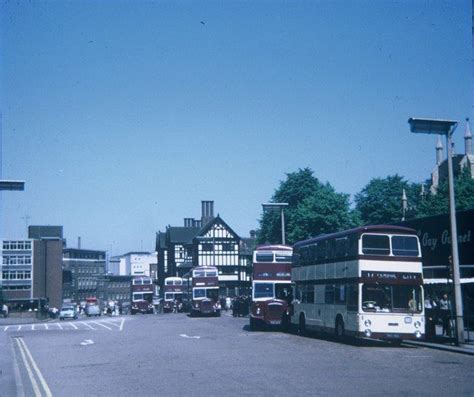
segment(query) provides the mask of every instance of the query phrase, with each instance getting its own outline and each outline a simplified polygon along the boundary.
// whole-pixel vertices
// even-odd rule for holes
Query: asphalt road
[[[247,327],[248,319],[231,317],[225,314],[220,318],[190,318],[183,314],[129,316],[64,322],[47,326],[0,328],[0,382],[3,375],[3,388],[0,395],[84,396],[263,396],[346,395],[474,395],[474,357],[416,347],[396,347],[374,343],[339,343],[331,340],[273,332],[250,332]]]

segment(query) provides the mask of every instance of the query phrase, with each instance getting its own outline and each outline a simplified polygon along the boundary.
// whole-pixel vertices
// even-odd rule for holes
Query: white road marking
[[[56,323],[61,330],[63,329],[60,323],[58,323],[60,322]]]
[[[189,336],[185,334],[180,334],[179,336],[184,338],[199,339],[200,339],[200,336]]]
[[[92,340],[88,339],[86,340],[82,341],[84,342],[79,343],[83,346],[94,344],[94,342]]]
[[[36,374],[47,397],[52,397],[51,391],[48,386],[35,361],[32,356],[28,347],[23,339],[24,338],[16,338],[19,347],[21,346],[23,349],[22,351],[21,347],[20,350],[23,355],[23,350],[26,354],[31,363]],[[31,381],[32,384],[36,383],[36,381],[30,375]],[[27,360],[25,360],[25,364],[28,368]],[[43,394],[39,393],[38,395],[40,396]]]
[[[77,330],[78,328],[75,324],[71,322],[70,324],[73,328]]]
[[[45,392],[47,397],[52,397],[52,394],[46,382],[39,369],[23,339],[21,338],[17,338],[17,342],[18,340],[22,344],[29,359],[30,360],[34,370],[35,370],[37,376]]]
[[[10,326],[5,326],[4,331],[4,332],[7,331],[7,330],[9,327]]]
[[[116,323],[118,322],[107,320],[102,320],[102,322],[104,322],[108,324],[110,324],[119,328],[121,327]]]
[[[22,327],[23,326],[19,325],[17,331],[20,331]]]
[[[123,327],[125,319],[122,319],[121,324],[119,330],[122,331],[123,329]]]
[[[111,328],[99,322],[92,321],[92,323],[99,325],[109,330],[113,330]]]
[[[95,330],[95,328],[94,328],[87,323],[86,322],[82,322],[80,323],[88,327],[93,330]]]
[[[49,329],[47,324],[44,324],[46,330],[48,330]]]
[[[40,397],[41,397],[41,395],[38,384],[33,374],[30,364],[29,364],[24,351],[23,347],[20,342],[20,338],[15,338],[16,341],[24,363],[26,369],[32,385],[35,396]]]
[[[31,326],[32,331],[36,330],[35,329],[35,325],[33,323]]]

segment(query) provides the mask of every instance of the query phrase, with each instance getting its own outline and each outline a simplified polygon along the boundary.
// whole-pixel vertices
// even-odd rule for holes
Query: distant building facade
[[[67,276],[66,277],[70,278],[70,283],[65,283],[63,291],[64,293],[63,299],[67,299],[77,303],[83,302],[90,297],[97,297],[98,279],[106,274],[106,264],[105,251],[90,250],[75,248],[65,248],[63,251],[63,269]]]
[[[118,303],[121,307],[129,306],[131,302],[131,294],[132,276],[105,275],[98,278],[97,296],[101,302],[113,301]]]
[[[474,159],[472,143],[472,134],[470,128],[469,120],[467,118],[464,136],[464,154],[453,154],[452,162],[453,164],[453,172],[454,176],[458,176],[465,168],[473,179],[474,177]],[[436,194],[439,184],[444,180],[448,180],[448,169],[447,158],[445,160],[443,144],[439,135],[438,138],[436,148],[436,165],[432,172],[430,190],[432,194]]]
[[[158,277],[160,288],[163,288],[164,278],[172,276],[181,276],[188,272],[192,267],[209,265],[217,267],[219,275],[220,296],[233,296],[247,291],[250,286],[251,264],[251,253],[249,257],[248,248],[252,237],[244,240],[218,215],[214,217],[214,201],[201,201],[202,212],[200,221],[193,218],[184,218],[184,226],[168,226],[165,232],[157,232],[156,247],[158,254]],[[242,247],[245,248],[243,256],[241,252]]]
[[[118,275],[145,276],[150,277],[150,266],[157,263],[157,253],[143,252],[139,252],[129,252],[125,254],[120,256],[119,271]]]
[[[0,286],[3,298],[13,309],[40,309],[46,305],[60,307],[62,300],[62,261],[63,239],[61,226],[29,226],[29,239],[19,240],[1,240],[0,279]]]

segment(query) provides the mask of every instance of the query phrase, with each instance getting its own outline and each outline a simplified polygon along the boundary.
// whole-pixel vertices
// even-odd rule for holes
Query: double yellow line
[[[26,369],[31,382],[34,393],[36,397],[43,397],[42,390],[46,397],[52,397],[52,394],[47,384],[38,367],[31,354],[22,337],[16,337],[15,340],[17,344],[23,360]],[[37,379],[38,379],[40,384],[38,384]]]

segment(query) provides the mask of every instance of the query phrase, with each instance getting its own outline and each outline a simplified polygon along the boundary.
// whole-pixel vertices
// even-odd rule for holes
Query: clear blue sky
[[[169,225],[182,225],[184,217],[200,217],[200,200],[215,200],[215,209],[242,237],[258,226],[262,202],[268,201],[285,174],[309,166],[321,180],[330,182],[338,191],[355,194],[373,178],[397,173],[416,183],[428,178],[435,163],[435,137],[410,134],[407,121],[410,115],[463,120],[473,114],[472,1],[329,1],[174,2],[117,2],[113,1],[73,2],[1,1],[0,37],[1,41],[1,109],[3,116],[2,178],[26,180],[26,191],[2,193],[1,236],[11,238],[26,236],[26,214],[30,224],[62,224],[69,246],[75,246],[78,235],[86,248],[110,250],[114,255],[137,249],[154,250],[155,232]],[[463,150],[464,123],[455,134],[457,151]]]

